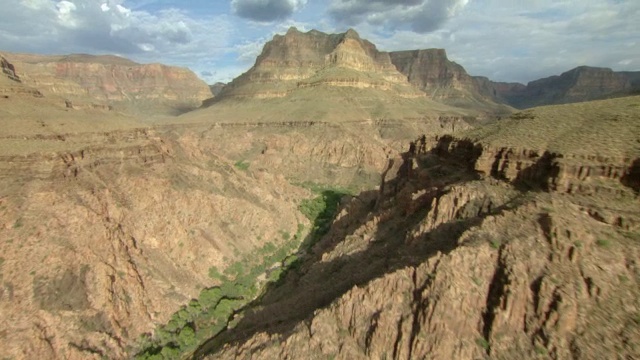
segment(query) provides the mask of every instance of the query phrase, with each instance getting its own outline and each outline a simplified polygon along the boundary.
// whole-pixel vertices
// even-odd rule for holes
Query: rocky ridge
[[[640,250],[639,166],[640,148],[630,141],[611,142],[608,135],[637,136],[637,107],[633,97],[605,101],[549,107],[515,114],[505,122],[479,132],[468,132],[475,140],[443,136],[423,136],[412,142],[408,151],[387,161],[378,189],[345,199],[328,232],[305,255],[301,264],[290,270],[282,281],[268,288],[255,303],[235,315],[229,328],[200,347],[193,358],[328,358],[345,359],[391,358],[475,359],[482,358],[609,358],[619,356],[633,358],[640,356],[640,308],[637,301],[640,272],[636,259]],[[544,124],[554,125],[558,115],[566,121],[557,131],[579,127],[582,131],[569,130],[561,144],[547,137]],[[603,141],[580,146],[595,133]],[[532,141],[517,141],[522,131]],[[618,124],[614,129],[608,125],[609,117]]]
[[[528,108],[545,105],[581,102],[612,97],[636,94],[640,91],[640,72],[616,72],[608,68],[601,68],[585,66],[581,66],[558,75],[544,78],[530,82],[525,86],[512,86],[502,83],[493,83],[496,94],[509,104],[517,108]]]
[[[483,108],[497,114],[511,113],[511,109],[507,106],[502,105],[503,101],[493,89],[488,88],[483,78],[470,76],[462,66],[449,60],[444,49],[424,49],[390,52],[389,54],[393,63],[400,72],[405,75],[410,83],[426,93],[428,97],[450,105],[469,108]]]
[[[75,104],[92,103],[105,106],[111,105],[121,110],[140,113],[166,113],[178,114],[199,107],[202,101],[211,97],[211,93],[207,85],[188,69],[167,66],[159,64],[149,64],[143,65],[115,56],[72,55],[62,56],[46,56],[26,54],[15,54],[5,53],[5,57],[15,65],[17,73],[25,85],[39,90],[46,96],[56,96],[64,98]]]
[[[266,98],[283,97],[299,88],[312,87],[321,85],[340,86],[394,90],[395,94],[406,97],[421,97],[420,93],[408,86],[391,62],[388,54],[377,50],[374,44],[362,39],[352,28],[343,34],[327,34],[314,30],[303,33],[294,28],[290,28],[285,35],[277,35],[265,45],[262,52],[251,69],[227,85],[219,95],[218,100],[233,98]]]
[[[367,192],[346,201],[327,235],[320,240],[299,268],[288,273],[285,282],[269,290],[234,322],[235,326],[203,346],[194,357],[221,358],[300,358],[329,357],[339,359],[394,358],[474,359],[481,358],[583,358],[639,355],[640,311],[636,301],[640,271],[637,262],[640,212],[634,192],[620,183],[620,177],[597,173],[605,186],[618,189],[617,193],[599,193],[609,199],[616,197],[618,204],[600,202],[593,197],[548,186],[561,176],[573,185],[569,189],[579,189],[585,179],[539,159],[531,166],[520,166],[513,176],[495,172],[504,162],[499,156],[485,162],[496,152],[478,143],[446,137],[430,139],[418,139],[407,153],[391,162],[389,167],[397,170],[397,178],[381,182],[380,192]],[[627,175],[634,171],[632,163],[621,172]],[[608,213],[622,214],[623,219],[601,215]]]
[[[18,148],[31,141],[43,150],[15,154],[5,153],[0,158],[0,233],[2,252],[0,263],[0,307],[3,328],[0,337],[4,355],[22,359],[38,358],[47,359],[127,358],[140,335],[154,330],[158,324],[166,323],[173,313],[204,289],[217,283],[208,275],[211,267],[224,269],[231,260],[271,241],[279,245],[282,231],[295,233],[297,224],[305,221],[296,209],[298,198],[305,196],[306,190],[290,185],[282,176],[244,171],[222,156],[202,150],[194,133],[184,129],[167,133],[144,128],[128,130],[74,133],[0,139]],[[49,143],[59,144],[49,150],[43,146]]]

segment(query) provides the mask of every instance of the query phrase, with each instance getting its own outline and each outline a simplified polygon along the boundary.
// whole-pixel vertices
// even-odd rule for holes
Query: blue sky
[[[560,73],[580,65],[602,66],[620,70],[640,70],[640,1],[636,0],[388,0],[235,0],[229,1],[207,0],[184,1],[170,0],[2,0],[4,7],[0,13],[0,51],[54,54],[81,53],[120,55],[143,63],[155,62],[188,67],[209,83],[220,81],[227,82],[251,67],[265,42],[292,26],[304,31],[315,29],[327,32],[342,32],[351,27],[385,51],[425,48],[445,48],[450,59],[459,63],[472,75],[482,75],[498,81],[515,81],[524,82]]]

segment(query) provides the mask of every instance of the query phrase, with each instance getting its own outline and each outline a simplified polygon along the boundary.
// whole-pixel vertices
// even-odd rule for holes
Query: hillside
[[[340,123],[358,121],[411,121],[425,124],[424,131],[438,131],[441,125],[440,118],[444,117],[457,119],[460,129],[468,126],[467,120],[487,116],[482,110],[456,108],[429,98],[421,91],[409,83],[404,75],[396,69],[388,53],[379,51],[371,42],[362,39],[353,29],[341,34],[327,34],[314,30],[304,33],[292,28],[284,35],[277,35],[264,46],[253,67],[227,85],[218,95],[204,104],[203,109],[185,115],[185,121],[246,122],[310,122]]]
[[[252,68],[211,97],[210,89],[188,70],[155,64],[143,65],[116,56],[3,54],[0,63],[0,307],[3,316],[0,345],[4,357],[16,359],[176,359],[180,358],[329,359],[567,359],[640,358],[640,267],[640,98],[636,96],[516,110],[502,104],[510,94],[528,91],[525,85],[471,76],[440,49],[385,53],[350,29],[342,35],[292,29],[268,42]],[[561,95],[544,96],[544,101],[602,95],[626,85],[608,72],[579,70],[575,84],[563,88],[555,79],[543,83]]]
[[[634,95],[640,93],[640,72],[615,72],[608,68],[600,68],[585,66],[581,66],[558,75],[540,79],[530,82],[525,86],[506,86],[502,83],[493,83],[497,95],[503,98],[505,102],[517,108],[528,108],[537,106],[581,102],[620,96]]]
[[[479,141],[462,140],[447,136],[417,140],[413,149],[390,161],[379,189],[343,199],[329,230],[306,251],[297,265],[252,304],[235,315],[229,328],[203,345],[195,354],[195,358],[308,358],[325,357],[339,359],[396,358],[476,359],[481,358],[634,358],[640,356],[640,324],[637,303],[640,275],[636,260],[640,252],[639,161],[637,142],[609,143],[606,136],[592,150],[553,142],[528,149],[530,142],[512,143],[520,133],[557,123],[553,115],[568,114],[577,106],[587,107],[576,119],[564,119],[571,124],[584,124],[621,109],[618,122],[622,129],[606,127],[612,137],[625,131],[640,139],[636,123],[640,115],[637,98],[629,98],[536,109],[528,119],[519,114],[482,132],[469,134]],[[579,134],[567,132],[565,136],[585,143],[606,128],[584,126]]]
[[[138,64],[127,59],[109,55],[98,56],[81,54],[53,56],[26,54],[3,53],[3,57],[15,66],[15,70],[24,85],[38,89],[43,95],[63,98],[75,107],[110,106],[115,110],[141,115],[152,114],[165,114],[176,115],[199,107],[203,101],[211,97],[211,92],[207,85],[188,69],[167,66],[159,64]]]

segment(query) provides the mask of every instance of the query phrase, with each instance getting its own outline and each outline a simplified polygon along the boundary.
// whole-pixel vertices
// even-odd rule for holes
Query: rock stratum
[[[285,35],[277,35],[264,46],[253,67],[225,87],[217,99],[252,97],[250,98],[270,98],[283,97],[296,89],[327,85],[339,87],[369,88],[385,90],[393,90],[394,94],[409,98],[422,97],[421,93],[416,91],[405,82],[403,76],[397,72],[387,53],[381,52],[369,41],[361,39],[353,29],[341,34],[327,34],[314,30],[304,33],[294,28],[290,28]]]
[[[207,85],[188,69],[157,64],[139,64],[123,58],[108,55],[98,56],[80,54],[60,56],[4,53],[4,57],[14,66],[15,72],[24,85],[37,89],[47,96],[57,96],[68,100],[70,106],[89,106],[93,104],[105,107],[111,106],[119,110],[140,114],[157,113],[179,114],[199,107],[203,101],[213,96]]]
[[[277,35],[265,45],[252,68],[225,86],[217,96],[205,102],[204,109],[186,115],[186,121],[195,121],[206,118],[224,122],[318,121],[322,122],[379,121],[406,120],[428,124],[424,131],[436,131],[440,125],[438,120],[444,117],[456,118],[459,123],[458,130],[467,127],[475,118],[488,116],[486,109],[459,108],[433,99],[407,80],[407,76],[398,71],[389,53],[380,51],[370,42],[362,38],[353,30],[338,34],[327,34],[314,30],[304,33],[292,28],[284,35]]]
[[[521,114],[510,118],[508,124],[497,125],[467,139],[450,137],[419,137],[402,156],[390,159],[378,189],[345,199],[327,234],[314,245],[302,262],[250,306],[236,314],[229,328],[200,347],[193,358],[222,359],[323,358],[346,359],[392,358],[397,359],[494,359],[552,359],[633,358],[640,356],[640,308],[637,301],[640,277],[637,259],[640,248],[640,208],[638,204],[638,166],[640,147],[637,143],[595,143],[587,150],[572,142],[561,146],[549,143],[528,149],[509,144],[513,132],[530,131],[534,142],[545,137],[545,132],[531,132],[542,122],[554,123],[548,108],[533,109],[526,120]],[[638,97],[554,107],[557,114],[581,105],[595,120],[621,107],[634,116],[619,123],[620,129],[608,129],[614,135],[629,132],[638,138]],[[574,138],[585,140],[602,129],[586,129]],[[578,115],[567,121],[574,127],[586,120]]]
[[[390,52],[391,61],[401,73],[405,75],[410,83],[427,94],[431,98],[450,105],[466,108],[483,109],[488,112],[501,115],[510,113],[511,110],[491,87],[487,87],[486,81],[482,78],[470,76],[462,66],[449,60],[444,49],[425,49],[421,50],[413,50]]]
[[[529,82],[526,86],[501,83],[494,83],[490,85],[495,90],[495,94],[508,104],[520,109],[546,105],[580,102],[620,96],[627,96],[640,93],[640,72],[617,72],[610,69],[585,66],[580,66],[561,74]]]
[[[639,254],[640,222],[640,98],[632,97],[537,108],[513,113],[483,126],[478,126],[491,109],[477,93],[496,103],[502,92],[520,91],[524,85],[493,83],[487,79],[471,77],[439,50],[384,54],[352,31],[335,35],[293,30],[267,44],[255,66],[200,109],[177,117],[147,117],[174,95],[144,91],[144,76],[106,96],[101,80],[89,79],[87,69],[127,71],[144,67],[120,58],[75,56],[36,61],[25,55],[3,57],[0,86],[0,345],[4,356],[17,359],[238,358],[438,359],[521,358],[640,358]],[[457,99],[479,99],[475,109],[446,103]],[[71,77],[83,75],[73,82],[48,72],[58,66]],[[134,88],[141,99],[116,100]],[[190,86],[179,81],[169,84],[187,91]],[[125,104],[136,111],[115,111]],[[148,82],[164,82],[157,73]],[[77,100],[67,94],[84,90]]]

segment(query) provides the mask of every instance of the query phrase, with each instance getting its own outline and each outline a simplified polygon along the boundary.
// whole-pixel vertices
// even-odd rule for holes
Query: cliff
[[[518,108],[528,108],[537,106],[581,102],[611,97],[634,94],[640,91],[640,72],[615,72],[610,69],[582,66],[568,71],[558,76],[553,76],[533,81],[525,85],[518,83],[495,82],[483,76],[470,76],[461,65],[448,60],[444,49],[427,49],[390,52],[392,63],[406,76],[410,83],[427,93],[429,97],[448,104],[464,107],[484,107],[496,109],[496,112],[508,113],[509,109],[498,104],[504,104]]]
[[[218,82],[212,85],[209,85],[210,90],[213,95],[216,96],[221,92],[226,85],[225,83]]]
[[[616,72],[608,68],[601,68],[581,66],[561,74],[529,82],[526,86],[514,86],[510,87],[500,83],[494,83],[497,94],[511,105],[517,108],[527,108],[544,105],[559,104],[588,101],[610,97],[629,95],[640,92],[640,72]]]
[[[600,194],[601,199],[624,199],[610,205],[574,192],[559,196],[551,189],[539,191],[533,180],[527,190],[509,186],[498,177],[480,175],[475,161],[486,153],[483,145],[440,137],[430,151],[404,154],[396,179],[387,182],[379,193],[365,193],[345,201],[329,232],[311,250],[307,258],[251,307],[236,315],[233,327],[199,349],[194,358],[269,358],[280,357],[307,358],[319,355],[339,359],[397,358],[469,359],[486,358],[574,358],[638,356],[640,348],[626,345],[628,339],[638,340],[635,301],[640,270],[637,266],[626,266],[640,251],[636,240],[640,215],[634,194],[621,186],[619,194]],[[609,178],[602,184],[618,189],[619,179]],[[540,170],[540,184],[553,175]],[[527,166],[515,178],[530,178]],[[584,179],[573,177],[576,189]],[[604,337],[607,342],[596,342],[591,339]]]
[[[218,96],[219,100],[231,98],[266,98],[283,97],[299,88],[312,87],[322,85],[340,87],[371,88],[393,90],[395,94],[410,97],[420,97],[419,93],[411,89],[404,81],[402,75],[397,72],[391,62],[388,54],[378,51],[374,45],[368,41],[361,39],[357,33],[351,29],[341,34],[327,34],[314,30],[304,33],[294,28],[290,28],[285,35],[276,35],[271,41],[267,42],[252,68],[228,84]]]
[[[53,95],[65,98],[74,103],[95,103],[103,105],[111,105],[117,109],[142,113],[152,113],[157,112],[180,113],[200,106],[203,100],[212,96],[207,85],[188,69],[155,64],[144,65],[114,56],[70,55],[66,56],[45,56],[26,54],[5,54],[15,64],[18,74],[25,85],[39,89],[45,96]]]
[[[498,141],[516,127],[528,130],[532,119],[517,115],[496,132],[479,140],[427,136],[416,139],[406,152],[389,160],[377,191],[368,191],[343,199],[328,231],[308,250],[297,254],[303,258],[251,305],[235,313],[228,328],[200,347],[193,358],[304,358],[323,357],[339,359],[392,358],[396,359],[561,358],[583,359],[640,356],[640,347],[629,345],[639,342],[637,297],[639,293],[640,270],[635,261],[639,253],[640,209],[638,205],[637,181],[639,149],[634,143],[602,141],[587,149],[571,144],[562,148],[553,145],[525,150]],[[585,111],[596,122],[607,111],[617,111],[624,130],[608,128],[613,137],[620,132],[640,133],[632,118],[623,120],[624,115],[637,116],[634,98],[590,103]],[[544,107],[533,115],[538,122],[556,123]],[[603,128],[588,128],[574,137],[588,141]],[[535,133],[534,140],[545,136]]]
[[[462,66],[449,60],[444,49],[426,49],[422,50],[413,50],[390,52],[391,60],[398,70],[405,75],[410,83],[426,93],[428,97],[450,105],[467,108],[483,109],[488,112],[501,115],[512,112],[510,108],[502,104],[502,99],[494,92],[492,88],[488,88],[481,78],[470,76]]]
[[[324,122],[328,123],[402,121],[424,124],[424,131],[440,132],[454,129],[441,127],[440,118],[456,119],[458,130],[465,128],[477,117],[485,115],[482,111],[454,107],[427,98],[423,92],[411,85],[392,63],[389,54],[378,50],[371,42],[362,39],[353,29],[341,34],[327,34],[314,30],[304,33],[292,27],[283,35],[277,35],[265,44],[253,67],[230,83],[215,97],[204,102],[202,109],[185,115],[185,121],[204,121],[220,123],[309,122]]]

